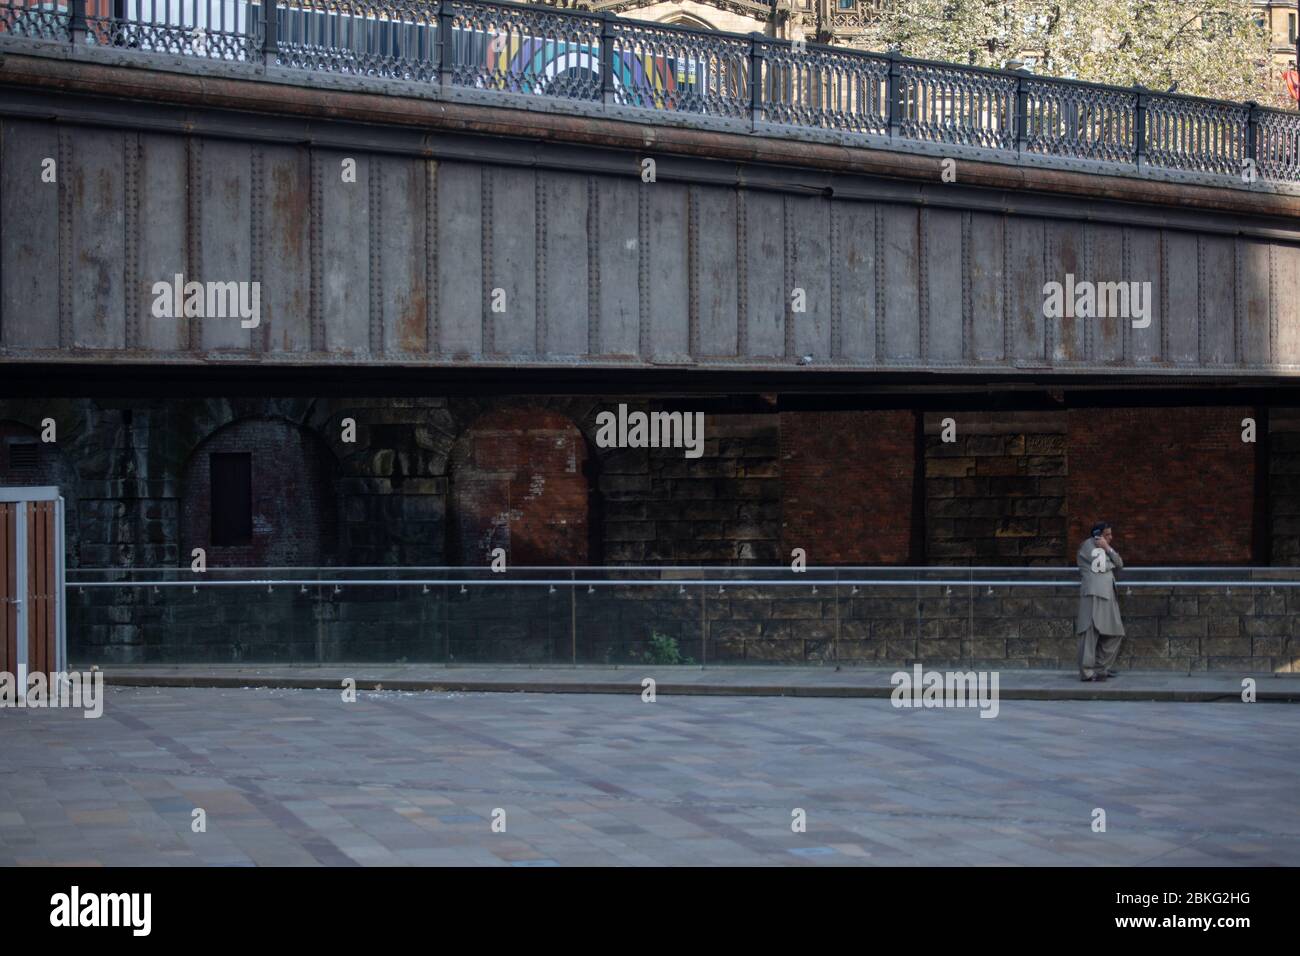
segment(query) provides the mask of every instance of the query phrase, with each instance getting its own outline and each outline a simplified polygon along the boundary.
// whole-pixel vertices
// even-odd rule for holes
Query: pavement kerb
[[[384,679],[356,678],[357,691],[586,694],[642,694],[640,679],[627,682],[589,681],[555,682],[510,679],[491,681]],[[104,670],[104,680],[107,685],[138,687],[311,689],[340,690],[340,678],[333,675],[316,678],[288,677],[260,674],[212,675],[175,675],[137,674]],[[1240,693],[1211,690],[1191,690],[1111,687],[999,688],[999,700],[1100,700],[1170,702],[1241,702]],[[656,695],[682,696],[806,697],[811,698],[889,698],[894,690],[889,686],[827,686],[716,684],[656,682]],[[1292,689],[1278,690],[1257,686],[1256,699],[1260,702],[1300,702],[1300,681]]]

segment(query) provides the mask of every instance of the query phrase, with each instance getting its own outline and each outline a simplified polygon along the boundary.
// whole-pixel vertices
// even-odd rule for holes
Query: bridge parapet
[[[1259,106],[901,57],[878,53],[630,20],[604,13],[480,0],[274,0],[127,0],[119,7],[104,0],[63,0],[52,7],[29,0],[1,0],[0,46],[64,44],[75,58],[120,53],[154,59],[156,66],[192,72],[255,70],[278,79],[297,72],[299,82],[397,82],[403,93],[448,98],[481,92],[514,106],[636,118],[643,122],[819,139],[886,148],[1252,189],[1271,189],[1300,183],[1300,115]]]

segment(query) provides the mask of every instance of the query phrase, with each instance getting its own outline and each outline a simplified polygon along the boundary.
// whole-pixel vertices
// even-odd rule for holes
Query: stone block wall
[[[1025,566],[1059,565],[1066,547],[1066,418],[1061,412],[1007,412],[999,413],[926,413],[925,418],[925,499],[926,555],[931,564],[1009,564]],[[951,441],[945,441],[944,421],[952,420]]]
[[[605,564],[771,564],[780,560],[781,511],[780,418],[774,414],[707,413],[703,455],[695,459],[686,458],[681,449],[620,449],[600,456],[600,485]],[[659,411],[660,404],[634,403],[629,408]],[[600,408],[616,408],[617,402],[600,402]],[[672,411],[691,407],[684,403],[672,405]]]

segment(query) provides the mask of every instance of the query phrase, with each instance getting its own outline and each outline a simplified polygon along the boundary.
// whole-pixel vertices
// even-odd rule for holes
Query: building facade
[[[1291,3],[1286,0],[1252,0],[1257,20],[1269,30],[1271,37],[1271,51],[1275,72],[1294,68],[1296,63],[1297,19],[1300,9],[1296,3]]]

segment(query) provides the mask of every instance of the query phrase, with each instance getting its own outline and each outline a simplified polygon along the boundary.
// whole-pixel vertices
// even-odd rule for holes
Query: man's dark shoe
[[[1120,672],[1112,670],[1108,670],[1104,676],[1108,678],[1113,678],[1118,676]]]
[[[1085,677],[1081,678],[1081,682],[1101,682],[1107,680],[1104,675],[1097,674],[1090,677]]]

